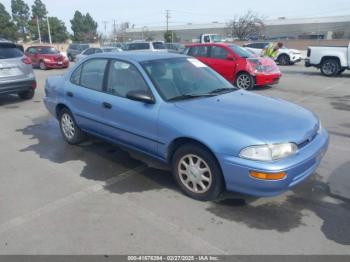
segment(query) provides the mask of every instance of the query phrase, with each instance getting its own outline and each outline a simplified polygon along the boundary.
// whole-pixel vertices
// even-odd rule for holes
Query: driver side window
[[[139,90],[150,91],[143,77],[134,65],[123,61],[119,61],[115,60],[110,63],[109,72],[108,76],[107,93],[118,96],[126,98],[128,92],[133,91]]]

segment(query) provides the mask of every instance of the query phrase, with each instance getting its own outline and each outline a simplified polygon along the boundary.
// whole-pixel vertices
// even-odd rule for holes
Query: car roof
[[[55,48],[53,46],[45,45],[39,45],[37,46],[31,46],[27,48]]]
[[[193,43],[195,44],[190,44],[185,47],[201,46],[224,46],[222,47],[226,46],[235,45],[237,44],[229,43]]]
[[[108,53],[103,53],[95,54],[88,57],[93,57],[98,58],[96,57],[105,58],[109,58],[122,59],[129,60],[137,62],[152,61],[152,60],[167,59],[174,58],[189,57],[185,55],[183,55],[164,52],[134,51],[132,52]]]

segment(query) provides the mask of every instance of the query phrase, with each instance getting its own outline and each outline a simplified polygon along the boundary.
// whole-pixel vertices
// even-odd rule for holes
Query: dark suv
[[[70,44],[67,50],[67,56],[69,60],[70,61],[74,61],[77,55],[81,54],[82,52],[83,51],[91,47],[90,46],[89,44]]]
[[[25,56],[20,45],[15,44],[8,41],[0,40],[0,95],[13,93],[18,94],[20,98],[25,99],[29,99],[33,98],[35,92],[36,84],[36,80],[33,72],[31,59]]]

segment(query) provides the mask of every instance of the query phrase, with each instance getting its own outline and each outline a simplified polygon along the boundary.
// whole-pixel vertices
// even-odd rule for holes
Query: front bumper
[[[269,74],[260,73],[260,74],[255,75],[255,78],[256,86],[262,86],[278,84],[280,79],[282,75],[281,73],[277,73]]]
[[[36,81],[35,79],[32,79],[28,80],[14,81],[2,83],[0,81],[0,93],[1,95],[6,94],[10,94],[17,93],[23,91],[25,91],[31,89],[35,89],[36,87]]]
[[[326,130],[322,130],[320,134],[318,134],[312,142],[300,149],[296,155],[279,161],[267,162],[254,161],[226,155],[219,155],[218,159],[221,165],[228,191],[238,192],[256,196],[275,196],[287,191],[313,174],[316,169],[319,165],[328,148],[329,138],[328,132]],[[271,181],[261,180],[250,177],[250,171],[256,171],[270,173],[286,172],[287,176],[284,180]]]
[[[290,55],[290,62],[293,63],[297,63],[301,61],[302,59],[301,54],[293,54],[295,55]]]
[[[56,69],[67,68],[69,65],[69,61],[62,61],[62,63],[58,62],[45,62],[47,61],[44,62],[46,67],[50,69]]]

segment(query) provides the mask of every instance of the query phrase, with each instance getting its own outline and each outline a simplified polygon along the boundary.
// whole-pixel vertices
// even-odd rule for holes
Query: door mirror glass
[[[155,104],[154,99],[150,93],[144,90],[132,90],[127,93],[126,97],[131,100],[138,101],[149,104]]]

